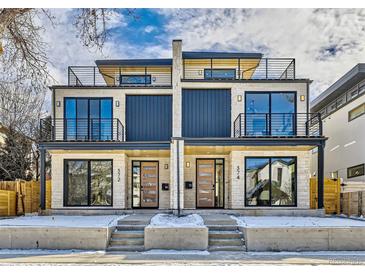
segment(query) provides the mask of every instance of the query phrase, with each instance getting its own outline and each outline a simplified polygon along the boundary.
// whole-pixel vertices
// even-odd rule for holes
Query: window
[[[126,84],[134,84],[138,85],[139,84],[146,85],[151,84],[151,75],[121,75],[120,78],[120,83],[121,85]]]
[[[65,98],[64,126],[65,130],[65,140],[111,140],[113,136],[112,102],[112,98]]]
[[[296,206],[296,186],[297,182],[296,177],[296,157],[246,157],[245,162],[245,200],[246,206]]]
[[[245,125],[246,135],[259,136],[291,136],[295,134],[296,106],[296,92],[245,92],[245,118]]]
[[[204,72],[204,79],[235,79],[236,74],[236,70],[234,69],[205,69]]]
[[[364,114],[365,114],[365,103],[364,103],[360,105],[350,111],[349,110],[348,117],[349,121],[351,121],[359,117]]]
[[[365,164],[361,164],[356,166],[350,167],[347,169],[347,176],[348,178],[352,178],[360,176],[364,176]]]
[[[112,160],[65,160],[65,193],[64,206],[112,206]]]
[[[347,101],[349,101],[354,98],[358,95],[358,90],[356,85],[353,89],[347,92]]]

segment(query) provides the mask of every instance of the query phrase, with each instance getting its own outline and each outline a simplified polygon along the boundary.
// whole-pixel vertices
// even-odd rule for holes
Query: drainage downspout
[[[177,154],[176,152],[177,158],[177,203],[178,217],[180,217],[180,162],[179,145],[179,140],[177,140]]]

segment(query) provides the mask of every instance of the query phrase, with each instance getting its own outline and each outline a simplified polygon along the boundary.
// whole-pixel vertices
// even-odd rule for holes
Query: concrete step
[[[228,231],[238,231],[238,229],[237,225],[210,225],[208,227],[210,232],[211,231],[218,231],[216,230],[223,231],[221,230]]]
[[[209,239],[209,246],[239,246],[243,245],[244,242],[243,241],[241,238],[236,238],[232,239]]]
[[[208,249],[208,251],[212,252],[213,251],[246,251],[246,247],[243,245],[239,246],[210,246]]]
[[[112,236],[110,243],[111,246],[131,246],[140,245],[144,245],[144,238],[113,238]]]
[[[121,246],[115,245],[117,246],[109,246],[107,249],[107,251],[135,251],[133,252],[143,251],[145,250],[143,245],[126,246]]]
[[[117,225],[116,228],[119,231],[125,231],[127,230],[132,231],[130,230],[138,231],[142,231],[140,230],[144,231],[145,225]]]
[[[144,238],[144,231],[142,230],[136,230],[138,231],[133,230],[121,231],[117,230],[112,233],[112,238]]]
[[[225,230],[218,231],[220,230],[215,231],[209,230],[209,239],[218,238],[242,238],[242,233],[237,231],[223,231]]]
[[[121,219],[123,220],[118,220],[118,225],[145,225],[145,226],[149,224],[150,222],[150,220],[125,220]]]

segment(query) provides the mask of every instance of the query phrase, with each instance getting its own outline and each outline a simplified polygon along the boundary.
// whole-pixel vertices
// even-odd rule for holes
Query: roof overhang
[[[260,53],[250,53],[230,52],[197,52],[183,51],[182,54],[183,59],[261,59],[263,55]]]
[[[359,63],[350,70],[316,98],[312,101],[311,106],[311,112],[317,112],[323,107],[334,100],[336,98],[350,89],[362,80],[365,79],[365,63]]]
[[[97,66],[171,66],[172,64],[172,59],[168,58],[164,59],[122,59],[102,60],[96,60],[95,62]]]

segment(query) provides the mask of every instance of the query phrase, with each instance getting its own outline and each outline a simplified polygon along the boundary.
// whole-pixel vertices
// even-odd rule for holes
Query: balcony
[[[125,141],[125,130],[123,125],[118,118],[89,118],[68,119],[59,118],[55,119],[40,119],[40,140],[44,142],[49,142],[60,141],[64,142],[73,141],[87,141],[91,142],[104,141],[118,141],[120,142]]]
[[[234,121],[234,137],[238,138],[245,137],[286,137],[322,137],[322,121],[319,113],[240,113]]]
[[[208,59],[183,59],[183,80],[192,81],[221,81],[244,80],[295,80],[295,59],[291,58],[264,58],[250,57],[252,58],[222,59],[216,59],[212,58]]]
[[[68,69],[68,86],[78,86],[107,87],[126,87],[124,88],[133,87],[171,87],[172,83],[172,66],[135,66],[131,67],[121,66],[70,66]]]

